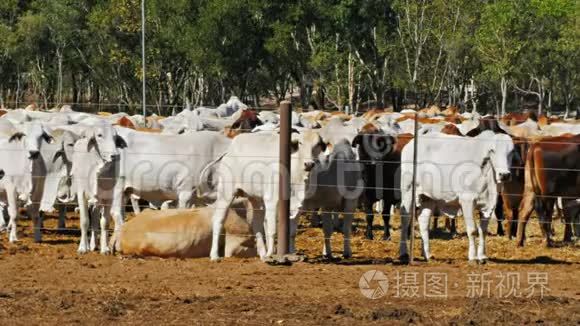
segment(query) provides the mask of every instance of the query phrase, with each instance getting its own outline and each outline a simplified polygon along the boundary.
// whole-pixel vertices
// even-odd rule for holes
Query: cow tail
[[[533,189],[535,193],[541,195],[546,194],[547,188],[546,190],[545,170],[541,147],[537,144],[533,144],[528,153],[528,161],[530,165],[530,175],[532,182]]]
[[[215,170],[220,162],[225,156],[228,152],[225,152],[216,159],[211,162],[207,164],[201,172],[199,180],[199,184],[197,188],[197,197],[206,197],[214,190],[214,186],[217,180],[213,180],[214,178]]]

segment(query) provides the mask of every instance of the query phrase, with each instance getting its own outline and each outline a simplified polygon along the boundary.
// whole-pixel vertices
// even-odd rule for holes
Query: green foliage
[[[457,104],[473,79],[480,91],[475,97],[486,93],[496,99],[501,79],[525,92],[531,81],[537,80],[555,104],[572,106],[579,90],[580,32],[578,26],[579,4],[573,0],[493,0],[487,1],[449,0],[302,0],[280,1],[256,0],[146,0],[146,50],[148,103],[157,105],[160,113],[165,106],[183,106],[187,101],[196,104],[218,104],[234,93],[248,101],[270,96],[279,101],[292,89],[300,89],[301,105],[308,106],[313,90],[326,96],[327,102],[340,107],[349,103],[355,106],[368,99],[381,105],[393,102],[425,105],[445,101]],[[0,6],[0,95],[6,106],[33,100],[48,107],[65,102],[120,103],[119,109],[138,108],[141,96],[141,0],[2,0]]]

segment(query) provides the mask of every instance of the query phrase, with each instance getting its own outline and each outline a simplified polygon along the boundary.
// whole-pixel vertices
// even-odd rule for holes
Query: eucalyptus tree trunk
[[[501,114],[502,116],[506,114],[507,93],[507,81],[505,77],[506,76],[502,76],[500,85],[501,91],[502,100],[501,101]]]
[[[57,90],[57,101],[58,105],[62,104],[62,98],[63,78],[63,71],[62,67],[63,63],[63,56],[62,51],[60,47],[56,47],[56,53],[58,64],[58,69]]]
[[[354,61],[352,55],[352,51],[349,51],[348,60],[348,96],[349,100],[348,101],[351,111],[353,112],[357,111],[356,106],[356,101],[355,96],[356,96],[355,92],[356,92],[354,65]]]

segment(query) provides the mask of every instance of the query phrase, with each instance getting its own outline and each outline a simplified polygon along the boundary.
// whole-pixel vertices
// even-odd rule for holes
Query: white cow
[[[221,133],[210,131],[190,132],[178,135],[168,135],[147,133],[124,128],[117,128],[117,132],[122,136],[126,143],[127,148],[122,151],[121,164],[121,172],[123,193],[134,195],[142,199],[157,203],[176,200],[179,208],[188,208],[192,203],[193,196],[199,181],[202,170],[211,162],[215,160],[225,152],[232,141]],[[122,207],[118,206],[112,208],[120,214]],[[122,203],[126,200],[118,200],[117,205]]]
[[[100,221],[101,228],[100,251],[104,254],[110,252],[107,239],[107,226],[112,213],[115,220],[115,230],[120,229],[123,221],[121,215],[110,209],[119,205],[113,200],[121,200],[120,196],[115,196],[119,191],[117,184],[120,166],[120,149],[126,147],[126,141],[119,136],[113,127],[105,122],[94,126],[84,126],[83,138],[75,142],[72,163],[73,190],[76,194],[80,213],[81,237],[78,250],[79,254],[86,253],[89,249],[94,250],[96,246],[94,244],[95,232],[93,228],[91,245],[89,247],[88,234],[89,225],[88,204],[90,203],[99,206],[102,215]]]
[[[17,233],[17,225],[18,201],[19,197],[27,202],[27,212],[34,222],[35,226],[35,238],[39,237],[39,205],[41,201],[42,191],[46,174],[46,170],[41,156],[41,150],[43,143],[53,142],[53,138],[47,132],[41,124],[37,123],[27,123],[19,128],[24,131],[16,131],[13,135],[8,138],[0,138],[0,149],[1,167],[4,171],[5,175],[0,182],[0,192],[1,196],[0,200],[6,204],[10,221],[8,225],[9,233],[9,241],[14,242],[18,240]]]
[[[175,116],[166,118],[158,121],[162,128],[162,133],[167,134],[181,134],[187,131],[199,131],[204,129],[204,126],[197,112],[193,112],[188,110],[185,110]]]
[[[232,96],[226,103],[222,104],[216,108],[203,107],[199,107],[191,111],[202,117],[207,118],[219,118],[230,117],[240,110],[245,110],[249,107],[241,102],[238,97]],[[235,116],[234,119],[238,119]]]
[[[509,177],[511,157],[514,147],[513,140],[506,134],[495,134],[491,131],[484,131],[479,136],[471,138],[433,133],[418,140],[416,192],[417,205],[420,209],[419,223],[423,246],[423,254],[428,261],[431,257],[429,247],[429,219],[433,213],[440,212],[450,216],[456,216],[459,210],[463,211],[469,242],[468,257],[470,261],[478,260],[483,263],[487,258],[485,254],[485,239],[488,223],[497,201],[498,193],[497,184]],[[401,160],[402,221],[400,247],[401,260],[407,259],[407,240],[409,221],[409,212],[411,212],[412,190],[413,152],[415,145],[411,142],[403,148]],[[475,238],[474,209],[480,209],[483,215],[478,226],[479,238],[479,246],[476,253]]]
[[[299,210],[314,211],[322,210],[324,240],[323,255],[328,258],[332,258],[331,238],[334,227],[331,212],[342,212],[343,218],[344,250],[342,255],[346,258],[353,256],[350,243],[351,237],[353,213],[358,205],[358,200],[364,188],[364,183],[362,179],[362,167],[358,161],[349,141],[343,140],[335,144],[331,153],[312,169],[307,182],[307,194]],[[296,224],[291,222],[290,237],[290,252],[294,252],[294,240],[296,233]],[[293,214],[293,221],[296,222],[296,214]]]
[[[256,201],[263,200],[265,222],[256,213],[251,224],[256,237],[258,252],[261,258],[271,256],[274,252],[274,239],[276,231],[276,219],[278,199],[279,176],[281,172],[278,164],[279,156],[279,144],[280,138],[278,133],[260,132],[258,133],[242,134],[234,138],[228,151],[220,161],[216,171],[217,191],[216,209],[213,218],[213,230],[212,247],[210,257],[214,261],[220,258],[218,252],[220,235],[228,209],[236,196],[248,197]],[[299,135],[294,132],[291,145],[291,210],[296,211],[306,195],[306,179],[315,162],[324,150],[324,145],[319,135],[311,130],[302,130]],[[267,250],[263,244],[264,225],[267,245]]]

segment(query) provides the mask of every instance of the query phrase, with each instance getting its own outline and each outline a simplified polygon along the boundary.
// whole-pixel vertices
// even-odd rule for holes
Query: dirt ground
[[[430,242],[435,261],[407,266],[398,265],[398,220],[391,223],[396,227],[391,242],[380,241],[381,232],[378,226],[373,241],[363,240],[362,224],[353,241],[354,259],[330,261],[321,260],[322,233],[318,228],[301,231],[297,245],[308,257],[308,261],[287,266],[270,266],[256,259],[227,259],[219,263],[211,263],[208,258],[187,260],[171,259],[144,259],[104,256],[94,253],[81,256],[76,254],[78,233],[60,234],[45,231],[43,244],[32,244],[28,220],[20,223],[20,244],[9,244],[4,233],[0,245],[0,325],[75,324],[236,324],[342,324],[346,325],[363,324],[535,324],[580,325],[580,247],[568,245],[547,249],[542,245],[538,223],[534,220],[528,228],[528,239],[526,248],[517,249],[513,241],[493,235],[488,238],[488,254],[490,261],[485,265],[468,265],[467,260],[467,239],[464,233],[451,240],[443,230]],[[359,282],[367,271],[380,271],[388,278],[380,284],[375,278],[368,284],[371,289],[382,287],[384,296],[373,300],[361,294]],[[338,257],[342,245],[341,236],[337,234],[333,242]],[[556,226],[556,239],[561,239],[563,226],[558,222]],[[45,228],[56,227],[56,219],[46,219]],[[446,277],[444,283],[433,283],[433,275]],[[419,256],[420,241],[416,240],[416,252]],[[72,220],[68,226],[76,226],[79,220]],[[539,294],[543,283],[545,293]],[[491,233],[496,231],[492,222]]]

